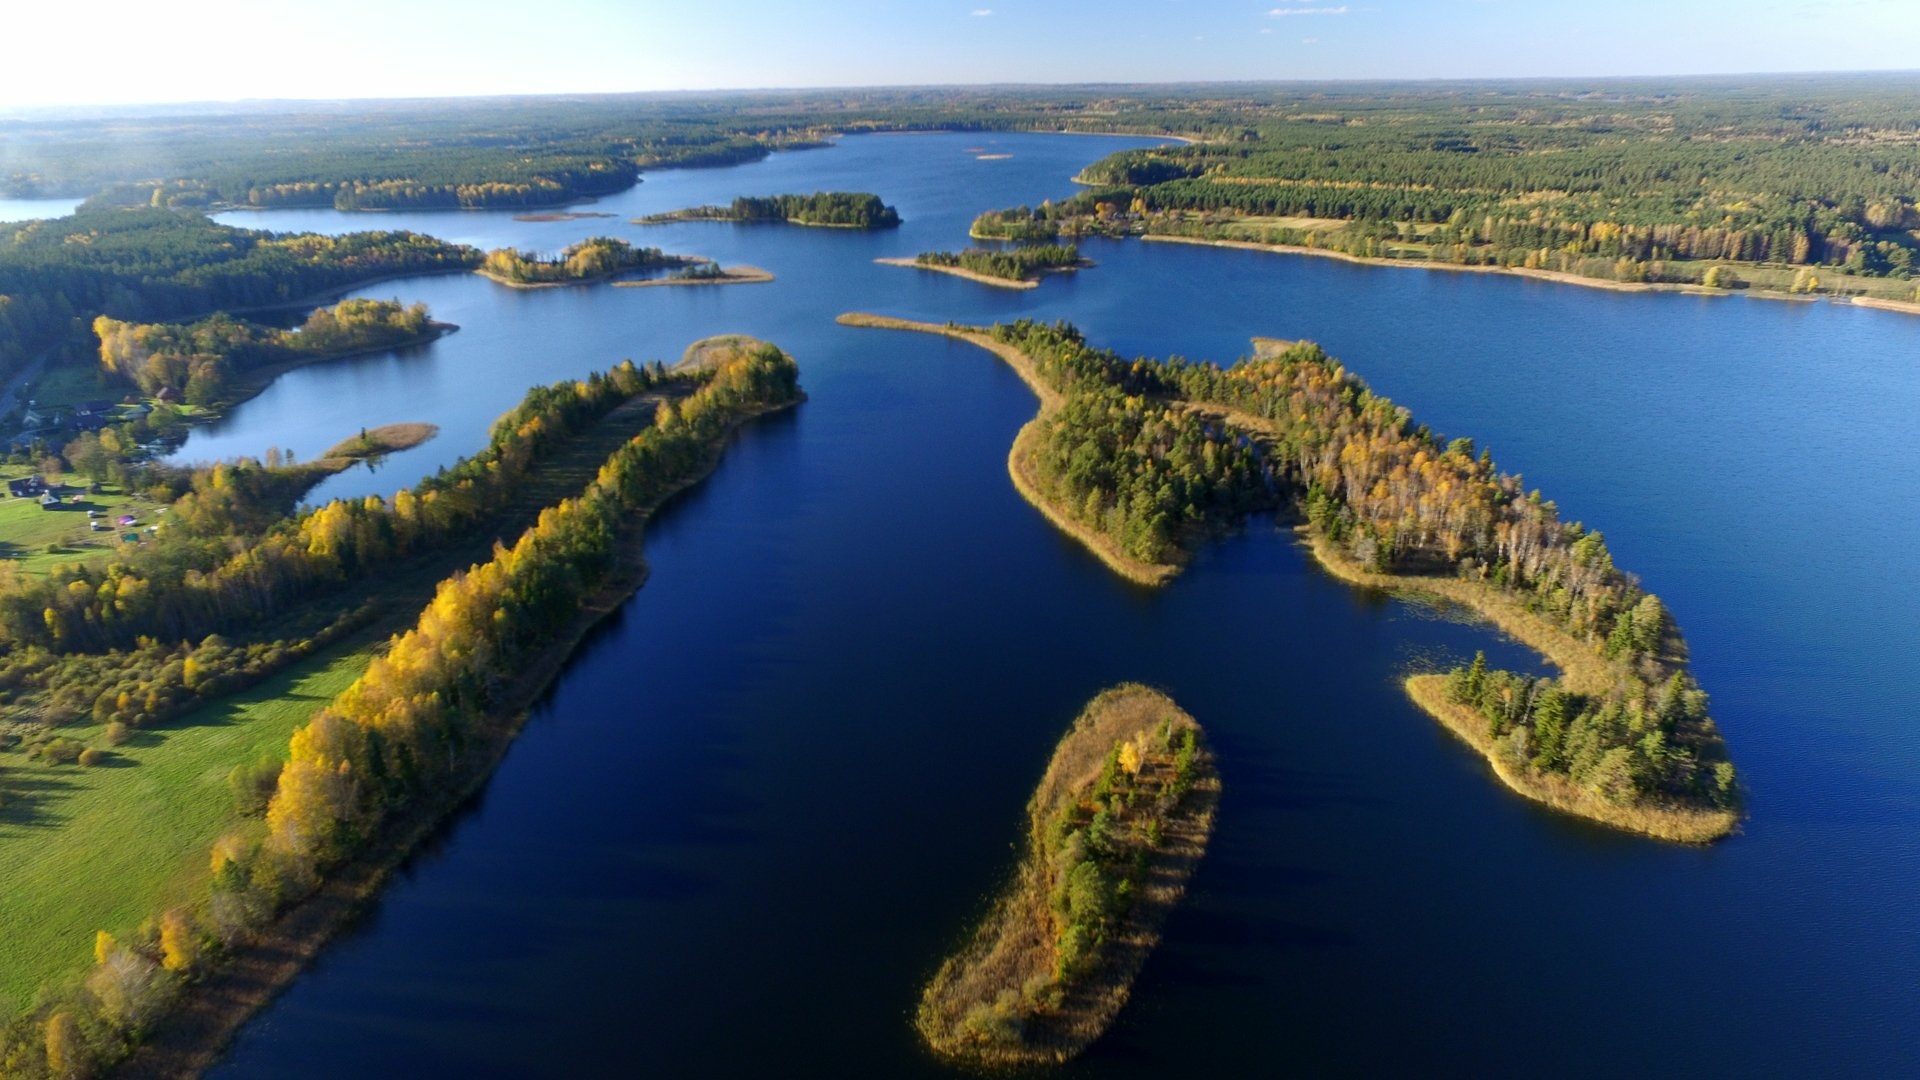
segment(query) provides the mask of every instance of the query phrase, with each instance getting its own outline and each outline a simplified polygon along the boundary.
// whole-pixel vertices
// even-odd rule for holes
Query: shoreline
[[[277,311],[301,307],[320,307],[344,298],[354,292],[387,282],[417,278],[459,275],[477,272],[477,268],[452,267],[414,272],[397,272],[376,277],[352,284],[318,291],[298,298],[234,308],[213,309],[201,315],[190,317],[198,319],[221,313],[236,315],[267,311]]]
[[[1104,1035],[1128,1002],[1133,985],[1206,852],[1217,815],[1222,783],[1201,726],[1166,694],[1136,683],[1126,683],[1102,691],[1084,706],[1056,747],[1026,806],[1025,851],[1016,870],[962,946],[947,957],[923,989],[913,1024],[936,1056],[970,1066],[996,1068],[1057,1064],[1070,1060]],[[1196,743],[1189,789],[1167,806],[1148,811],[1165,834],[1135,849],[1144,862],[1133,905],[1107,928],[1110,933],[1092,965],[1064,978],[1057,973],[1058,943],[1046,933],[1057,917],[1050,901],[1060,868],[1045,839],[1050,823],[1079,804],[1103,773],[1109,750],[1129,740],[1146,751],[1139,777],[1148,785],[1171,785],[1168,749],[1148,750],[1163,721],[1170,732],[1191,732]],[[1021,988],[1019,1004],[1007,1005],[1006,991],[1031,985],[1035,978],[1049,981],[1054,996],[1031,997]],[[982,1009],[1012,1023],[991,1034],[975,1025]]]
[[[439,425],[423,422],[399,422],[365,430],[362,435],[350,438],[334,445],[317,458],[317,462],[343,462],[349,467],[362,461],[414,448],[436,437],[440,431]]]
[[[739,430],[758,418],[804,402],[803,396],[790,404],[755,411],[716,437],[703,464],[623,524],[615,569],[605,584],[582,602],[579,613],[507,685],[497,716],[469,773],[459,778],[443,798],[412,809],[393,822],[361,857],[340,865],[324,876],[317,891],[287,910],[251,940],[233,949],[222,966],[196,986],[111,1073],[120,1077],[196,1076],[217,1063],[240,1028],[287,989],[330,940],[353,922],[416,851],[486,787],[532,713],[533,708],[591,630],[642,588],[651,572],[643,552],[647,523],[680,493],[706,480],[725,459],[725,449]]]
[[[1920,315],[1920,301],[1905,301],[1863,296],[1855,296],[1848,299],[1851,305],[1874,309],[1913,315]]]
[[[777,280],[772,273],[757,267],[742,265],[730,268],[723,268],[720,276],[688,278],[666,278],[636,281],[614,281],[611,286],[618,288],[635,288],[669,286],[727,285],[738,284],[765,283]]]
[[[428,331],[412,338],[390,344],[364,347],[347,351],[288,360],[252,369],[236,380],[237,395],[220,405],[222,413],[263,393],[280,376],[313,364],[379,354],[429,344],[459,329],[456,324],[430,321]]]
[[[1023,290],[1038,288],[1046,276],[1070,273],[1095,266],[1092,261],[1084,258],[1072,266],[1041,268],[1035,278],[1007,279],[979,273],[961,266],[953,266],[922,263],[911,257],[883,257],[872,260],[877,264],[910,268],[946,274],[994,287]]]
[[[617,278],[622,275],[636,273],[659,267],[687,266],[710,260],[686,256],[669,255],[664,257],[663,261],[653,266],[640,266],[624,267],[580,278],[557,281],[541,281],[517,282],[496,274],[483,267],[477,267],[470,272],[498,284],[510,288],[526,290],[578,286],[594,284]]]
[[[1064,398],[1041,381],[1031,359],[1015,347],[995,340],[977,328],[943,325],[861,313],[846,313],[835,319],[840,325],[927,333],[961,341],[989,351],[1007,363],[1040,401],[1037,414],[1017,431],[1007,461],[1009,475],[1017,492],[1057,529],[1075,541],[1115,573],[1136,584],[1151,587],[1165,585],[1180,573],[1183,566],[1144,563],[1125,554],[1106,536],[1071,518],[1040,493],[1027,466],[1032,436],[1038,431],[1038,425],[1060,407]]]
[[[774,220],[770,219],[737,217],[724,214],[716,215],[693,213],[694,207],[684,210],[667,212],[629,219],[629,224],[647,226],[694,222],[704,222],[749,225],[790,225],[802,227],[875,231],[898,226],[882,226],[878,227],[849,223],[817,222],[793,218]]]
[[[951,266],[924,264],[911,257],[884,257],[873,259],[876,264],[916,269],[946,274],[989,286],[1008,289],[1025,290],[1038,288],[1039,280],[1013,280],[986,275],[958,266]]]
[[[1321,569],[1349,585],[1397,594],[1424,594],[1465,608],[1536,653],[1561,672],[1564,687],[1586,696],[1608,696],[1619,687],[1622,674],[1579,640],[1490,585],[1449,577],[1382,574],[1357,565],[1304,525],[1295,529]],[[979,329],[849,313],[839,318],[842,324],[929,332],[979,345],[1003,357],[1042,398],[1042,413],[1021,430],[1009,463],[1017,489],[1055,525],[1124,577],[1139,584],[1161,585],[1178,573],[1182,566],[1137,563],[1117,551],[1105,537],[1058,513],[1021,482],[1018,463],[1022,438],[1059,404],[1059,396],[1039,385],[1032,360],[1013,346],[994,341]],[[1550,776],[1536,780],[1516,772],[1513,779],[1501,778],[1515,791],[1557,810],[1617,828],[1675,842],[1706,843],[1735,831],[1741,818],[1736,810],[1691,810],[1651,805],[1619,806],[1588,797],[1570,782],[1562,784]],[[1201,403],[1181,402],[1180,406],[1224,420],[1257,437],[1272,437],[1272,426],[1257,416]],[[1500,771],[1502,767],[1492,742],[1463,735]],[[1458,724],[1416,697],[1421,707],[1452,728]],[[1259,346],[1280,339],[1261,339]]]
[[[1732,297],[1800,303],[1835,302],[1920,316],[1920,303],[1871,297],[1830,294],[1800,295],[1773,289],[1718,289],[1690,283],[1656,282],[1619,282],[1544,269],[1482,265],[1460,265],[1417,260],[1358,256],[1347,253],[1298,245],[1270,244],[1252,241],[1222,240],[1146,233],[1136,238],[1143,241],[1246,250],[1281,255],[1300,255],[1333,259],[1358,265],[1449,272],[1491,274],[1624,293],[1667,293],[1705,297]],[[1735,268],[1743,264],[1727,263]]]
[[[1562,813],[1607,826],[1671,842],[1703,845],[1732,834],[1741,816],[1734,810],[1693,810],[1653,804],[1619,805],[1593,797],[1570,781],[1517,768],[1486,733],[1478,713],[1445,699],[1443,675],[1410,675],[1402,681],[1403,690],[1418,707],[1480,754],[1505,786],[1517,794]],[[1396,594],[1423,593],[1468,609],[1560,670],[1564,686],[1576,693],[1593,696],[1610,692],[1615,682],[1611,666],[1566,633],[1490,587],[1455,578],[1389,575],[1367,570],[1334,551],[1326,541],[1301,525],[1297,530],[1319,566],[1339,580],[1358,587],[1378,589]]]
[[[1442,675],[1426,674],[1406,677],[1401,684],[1409,699],[1454,736],[1478,752],[1507,790],[1562,813],[1606,826],[1669,842],[1702,845],[1731,835],[1739,822],[1735,811],[1694,811],[1656,805],[1617,805],[1590,795],[1572,782],[1517,767],[1484,732],[1484,721],[1477,712],[1446,699]]]

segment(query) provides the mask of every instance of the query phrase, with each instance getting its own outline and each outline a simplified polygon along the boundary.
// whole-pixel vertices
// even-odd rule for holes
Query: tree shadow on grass
[[[274,701],[300,701],[313,702],[316,709],[332,698],[289,690],[277,692],[255,688],[220,700],[217,704],[196,709],[150,730],[156,734],[197,728],[233,726],[247,722],[242,716],[248,708]]]
[[[79,786],[74,780],[50,771],[38,771],[24,776],[16,767],[0,774],[0,836],[19,835],[26,829],[41,829],[57,827],[66,822],[69,817],[54,812],[52,807],[71,795]]]

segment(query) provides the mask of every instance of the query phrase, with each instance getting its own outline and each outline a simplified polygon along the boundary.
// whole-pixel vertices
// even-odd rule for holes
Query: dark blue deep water
[[[1604,292],[1516,280],[1137,242],[1090,244],[1098,268],[1016,293],[870,261],[961,243],[976,211],[1064,195],[1080,165],[1136,140],[1027,136],[860,137],[734,169],[661,173],[596,207],[617,218],[539,225],[496,214],[253,213],[226,220],[273,229],[418,228],[457,240],[553,250],[595,231],[773,270],[777,283],[717,288],[507,290],[470,276],[385,283],[367,294],[425,301],[463,330],[425,348],[295,371],[187,446],[187,457],[321,449],[364,426],[413,419],[441,424],[438,441],[330,482],[326,495],[383,493],[483,444],[486,425],[533,383],[580,375],[624,358],[673,360],[693,338],[738,330],[774,340],[799,358],[810,402],[744,432],[715,476],[663,514],[648,538],[653,579],[581,649],[487,789],[285,996],[240,1034],[218,1076],[937,1076],[908,1025],[918,987],[1012,868],[1025,798],[1076,708],[1105,685],[1131,678],[1164,687],[1212,731],[1226,786],[1215,846],[1115,1028],[1064,1076],[1916,1074],[1920,1069],[1915,896],[1920,893],[1920,577],[1906,547],[1920,534],[1920,319],[1847,307]],[[991,355],[940,339],[840,328],[832,316],[853,308],[944,322],[1066,317],[1122,352],[1233,359],[1252,335],[1314,338],[1436,430],[1473,437],[1607,540],[1676,613],[1752,799],[1745,833],[1706,850],[1662,845],[1563,819],[1512,796],[1396,689],[1401,672],[1484,648],[1509,666],[1532,661],[1497,635],[1332,582],[1265,521],[1210,549],[1168,590],[1130,588],[1058,535],[1009,488],[1004,455],[1035,402]],[[630,216],[752,193],[871,189],[899,207],[908,224],[886,234],[700,223],[641,229]]]

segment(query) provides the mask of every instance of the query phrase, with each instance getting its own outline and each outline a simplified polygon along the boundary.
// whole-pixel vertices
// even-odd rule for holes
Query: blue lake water
[[[364,294],[423,301],[462,330],[427,347],[296,370],[187,444],[185,457],[317,451],[365,426],[416,419],[442,425],[435,442],[330,480],[322,495],[385,493],[483,445],[487,424],[534,383],[581,375],[624,358],[673,360],[690,340],[724,331],[759,334],[797,356],[810,401],[743,433],[714,477],[665,512],[649,533],[652,580],[579,652],[488,787],[284,996],[241,1033],[217,1075],[947,1075],[917,1047],[909,1022],[918,987],[1012,869],[1025,798],[1076,708],[1104,686],[1131,678],[1164,687],[1212,732],[1226,787],[1214,846],[1114,1030],[1062,1075],[1914,1074],[1920,1067],[1914,898],[1920,891],[1920,577],[1902,544],[1920,532],[1920,477],[1909,448],[1920,412],[1920,319],[1841,306],[1605,292],[1510,279],[1131,241],[1087,244],[1098,268],[1016,293],[871,261],[958,245],[978,210],[1067,195],[1078,167],[1135,139],[945,134],[860,138],[735,168],[654,173],[632,191],[587,207],[614,218],[530,224],[503,214],[233,213],[223,221],[280,230],[406,227],[476,244],[553,250],[596,232],[769,269],[776,283],[705,288],[508,290],[469,275],[389,282]],[[1332,582],[1268,522],[1210,548],[1166,591],[1131,588],[1053,532],[1009,487],[1004,456],[1034,399],[994,357],[954,342],[835,326],[833,316],[854,309],[939,321],[1068,318],[1121,352],[1233,359],[1253,335],[1314,338],[1436,430],[1472,436],[1607,541],[1674,609],[1752,799],[1745,833],[1707,849],[1672,847],[1565,820],[1514,797],[1397,690],[1401,672],[1483,648],[1510,667],[1533,661],[1497,635]],[[879,233],[704,223],[639,228],[628,217],[735,195],[870,189],[901,209],[903,229]]]
[[[70,215],[82,200],[77,198],[47,199],[16,199],[0,197],[0,223],[17,222],[55,218]]]

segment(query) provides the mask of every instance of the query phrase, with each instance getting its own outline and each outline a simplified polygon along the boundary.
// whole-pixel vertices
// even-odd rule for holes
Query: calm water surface
[[[77,198],[53,199],[15,199],[0,197],[0,223],[57,218],[71,214],[82,200]]]
[[[737,438],[722,468],[654,526],[649,585],[595,634],[542,704],[488,789],[234,1046],[219,1076],[632,1074],[653,1076],[948,1075],[918,1049],[908,1022],[918,987],[1012,869],[1024,801],[1070,717],[1100,687],[1129,678],[1165,687],[1213,732],[1226,786],[1215,845],[1117,1026],[1065,1075],[1890,1075],[1920,1072],[1913,898],[1920,883],[1919,579],[1904,547],[1920,530],[1920,478],[1909,449],[1920,407],[1920,319],[1834,306],[1621,293],[1142,242],[1090,244],[1098,268],[1021,294],[870,261],[961,243],[975,211],[1066,195],[1078,166],[1137,139],[936,135],[861,138],[733,169],[661,173],[597,206],[614,219],[523,224],[504,214],[234,214],[226,221],[276,229],[417,228],[461,241],[552,250],[597,232],[773,270],[777,283],[716,288],[508,290],[468,276],[385,283],[366,294],[424,301],[463,330],[424,349],[301,369],[188,443],[186,457],[320,449],[366,425],[428,419],[444,429],[433,443],[330,481],[324,495],[384,493],[481,446],[487,424],[533,383],[580,375],[625,357],[673,359],[695,337],[740,330],[775,340],[799,358],[810,402]],[[1122,352],[1234,358],[1252,334],[1314,338],[1437,430],[1473,436],[1577,517],[1604,529],[1617,558],[1671,603],[1753,797],[1745,834],[1701,851],[1636,840],[1554,816],[1511,796],[1396,689],[1406,668],[1486,649],[1509,666],[1531,660],[1493,634],[1331,582],[1267,523],[1209,549],[1174,586],[1156,594],[1125,585],[1052,531],[1008,486],[1004,454],[1035,402],[989,354],[941,340],[834,326],[850,308],[933,320],[1070,319]],[[734,195],[870,189],[899,206],[907,226],[885,234],[697,223],[641,229],[628,217]]]

